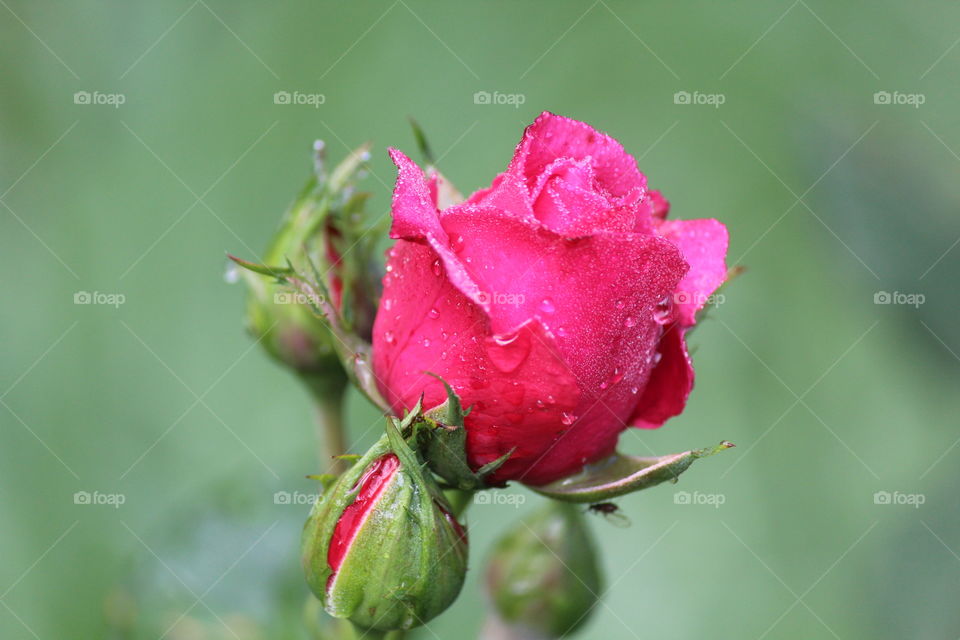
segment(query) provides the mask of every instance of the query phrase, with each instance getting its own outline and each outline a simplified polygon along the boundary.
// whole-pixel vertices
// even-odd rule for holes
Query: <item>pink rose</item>
[[[628,426],[655,428],[682,411],[693,383],[693,372],[684,337],[707,298],[726,278],[727,228],[715,219],[665,220],[670,205],[657,191],[648,191],[645,177],[619,143],[584,123],[544,112],[525,132],[506,171],[462,203],[440,211],[437,207],[437,176],[429,178],[399,150],[389,151],[399,170],[393,198],[391,237],[399,240],[388,253],[387,272],[373,334],[374,367],[380,390],[395,411],[412,408],[423,392],[426,409],[445,401],[443,385],[423,372],[430,371],[447,380],[472,412],[466,419],[469,461],[476,468],[514,451],[491,481],[515,480],[537,486],[568,475],[614,451],[619,433]]]

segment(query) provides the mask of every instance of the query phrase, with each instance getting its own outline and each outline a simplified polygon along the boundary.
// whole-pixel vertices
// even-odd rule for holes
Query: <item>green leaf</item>
[[[414,137],[417,145],[425,161],[429,165],[434,165],[435,163],[432,153],[425,134],[418,122],[412,117],[408,117],[409,122],[413,130]]]
[[[597,503],[654,486],[667,481],[676,482],[680,474],[687,470],[696,460],[707,457],[734,446],[731,442],[723,441],[717,446],[659,457],[644,457],[628,456],[616,453],[605,459],[587,466],[579,473],[564,479],[539,487],[531,487],[534,491],[556,500],[579,503]]]

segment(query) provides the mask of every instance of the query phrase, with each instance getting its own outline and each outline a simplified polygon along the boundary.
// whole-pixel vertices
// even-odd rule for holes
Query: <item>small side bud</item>
[[[316,315],[316,308],[328,304],[339,313],[349,331],[368,340],[376,307],[376,280],[370,268],[374,252],[369,242],[359,240],[364,232],[363,208],[369,194],[355,191],[355,183],[361,171],[368,148],[362,147],[350,155],[328,175],[321,160],[323,153],[317,152],[315,174],[288,210],[262,259],[266,267],[231,258],[243,267],[240,272],[250,291],[247,307],[247,326],[272,357],[294,371],[314,390],[338,397],[348,380],[336,351],[337,343],[326,321]],[[291,273],[309,273],[315,270],[320,281],[317,292],[306,292],[292,287],[287,278]],[[313,299],[319,296],[330,300]]]
[[[348,619],[361,628],[385,631],[409,629],[424,624],[442,612],[454,601],[463,584],[467,562],[467,536],[436,483],[404,440],[392,419],[387,428],[388,433],[329,489],[315,505],[304,529],[302,548],[302,558],[308,584],[328,613],[335,617]]]
[[[580,507],[551,501],[543,508],[521,522],[499,539],[492,553],[486,575],[486,588],[499,622],[515,629],[518,634],[549,638],[564,637],[582,626],[597,603],[602,581],[594,544]]]

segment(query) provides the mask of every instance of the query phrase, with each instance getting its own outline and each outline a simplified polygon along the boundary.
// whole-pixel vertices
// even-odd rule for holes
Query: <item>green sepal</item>
[[[336,483],[338,477],[334,474],[325,473],[323,474],[306,475],[307,479],[315,480],[320,482],[322,487],[322,492],[326,492],[332,486]]]
[[[515,450],[513,449],[499,458],[485,465],[475,472],[469,465],[466,450],[466,430],[464,426],[464,417],[469,414],[469,410],[465,411],[459,398],[453,389],[442,377],[426,371],[426,374],[436,378],[443,384],[448,397],[443,403],[424,413],[423,418],[431,427],[425,446],[425,456],[432,471],[442,478],[450,487],[465,491],[474,491],[486,488],[485,478],[505,463]]]
[[[260,264],[245,260],[231,254],[227,253],[227,257],[237,265],[249,271],[262,275],[276,278],[278,282],[284,282],[284,276],[294,273],[293,267],[288,266],[284,267],[270,266]]]
[[[717,446],[658,457],[638,457],[615,453],[607,458],[587,466],[579,473],[543,486],[531,487],[534,491],[555,500],[578,503],[593,503],[606,501],[616,497],[654,486],[667,481],[676,482],[680,474],[687,470],[696,460],[707,457],[734,446],[731,442],[723,441]]]

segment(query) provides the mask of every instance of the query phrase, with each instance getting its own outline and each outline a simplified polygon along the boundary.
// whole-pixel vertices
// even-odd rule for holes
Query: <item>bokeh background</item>
[[[484,185],[505,166],[524,125],[545,109],[589,122],[619,138],[680,217],[718,217],[731,229],[730,261],[750,267],[694,336],[698,383],[686,412],[659,431],[625,433],[623,450],[664,454],[730,439],[739,447],[695,466],[674,486],[662,486],[619,501],[632,527],[593,520],[610,587],[582,635],[588,638],[956,638],[960,633],[960,507],[958,454],[960,170],[960,5],[938,2],[839,3],[822,0],[731,2],[316,2],[262,3],[190,0],[163,3],[0,0],[0,233],[3,292],[0,390],[0,638],[305,638],[297,542],[307,505],[275,503],[275,492],[313,492],[304,475],[317,470],[310,403],[304,390],[251,343],[242,326],[243,287],[224,282],[225,250],[252,257],[263,250],[285,207],[310,173],[312,141],[325,139],[333,159],[367,139],[375,144],[369,187],[375,214],[387,213],[393,172],[384,148],[416,149],[405,117],[421,121],[447,175],[466,192]],[[459,602],[417,637],[471,638],[484,620],[480,567],[497,530],[540,502],[515,486],[525,504],[476,505],[470,512],[473,569]],[[358,450],[374,440],[375,412],[353,396],[348,420]],[[274,104],[277,91],[324,95],[323,105]],[[74,304],[78,292],[122,295],[124,304]],[[122,505],[74,504],[78,490],[115,497]],[[514,104],[476,104],[478,91],[497,92]]]

